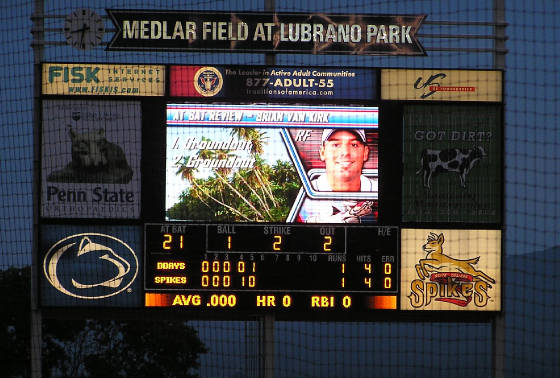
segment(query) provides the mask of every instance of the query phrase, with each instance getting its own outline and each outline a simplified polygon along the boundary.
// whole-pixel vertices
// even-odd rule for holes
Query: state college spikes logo
[[[136,254],[126,243],[112,236],[98,233],[83,233],[67,237],[55,243],[49,250],[45,256],[43,264],[44,275],[52,286],[64,294],[72,297],[91,300],[110,297],[125,291],[134,281],[138,273],[138,260]]]
[[[203,67],[197,71],[194,76],[194,86],[197,92],[203,96],[210,97],[215,95],[221,91],[223,84],[223,80],[222,75],[219,70],[213,67]]]
[[[443,253],[444,233],[437,235],[431,232],[427,238],[427,243],[421,247],[427,253],[425,258],[419,260],[415,267],[419,278],[411,282],[411,292],[408,297],[412,307],[417,308],[430,305],[432,300],[449,303],[461,307],[465,307],[472,301],[476,307],[485,307],[490,297],[488,291],[496,281],[482,271],[475,268],[480,256],[470,259],[463,260],[453,258]]]

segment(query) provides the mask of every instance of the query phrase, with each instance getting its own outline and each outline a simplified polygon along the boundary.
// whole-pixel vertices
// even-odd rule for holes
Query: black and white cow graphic
[[[431,177],[439,173],[448,172],[456,172],[459,176],[461,187],[466,188],[466,176],[480,159],[487,156],[483,148],[479,146],[471,149],[460,149],[456,148],[440,150],[428,149],[424,149],[421,154],[420,161],[421,168],[415,174],[423,173],[423,181],[424,187],[431,189]]]

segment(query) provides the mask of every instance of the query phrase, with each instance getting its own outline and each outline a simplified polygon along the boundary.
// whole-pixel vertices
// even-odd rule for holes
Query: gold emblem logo
[[[213,67],[202,67],[195,73],[194,78],[194,86],[197,92],[203,96],[210,97],[215,95],[221,91],[223,84],[223,79],[221,74],[219,70]]]

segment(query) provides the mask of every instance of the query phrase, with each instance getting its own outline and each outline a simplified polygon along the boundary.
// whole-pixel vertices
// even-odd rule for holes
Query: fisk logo
[[[488,291],[496,281],[480,269],[474,266],[479,262],[480,256],[469,259],[458,259],[451,257],[443,252],[444,237],[443,233],[438,234],[430,233],[427,238],[427,242],[422,246],[422,250],[426,253],[426,257],[419,260],[415,266],[416,272],[419,278],[411,282],[409,299],[412,306],[416,308],[429,305],[433,300],[452,304],[461,307],[466,307],[472,300],[477,308],[486,306],[490,297]]]
[[[98,233],[83,233],[67,237],[55,243],[46,254],[43,263],[43,272],[50,284],[59,291],[69,296],[84,299],[98,299],[110,297],[120,293],[128,288],[134,281],[138,272],[138,259],[133,250],[125,243],[119,239],[112,236]]]
[[[100,70],[100,67],[88,67],[76,66],[72,67],[62,66],[49,66],[48,73],[48,82],[52,83],[58,78],[62,78],[63,83],[84,83],[82,82],[90,83],[92,82],[99,83],[99,79],[97,76]]]

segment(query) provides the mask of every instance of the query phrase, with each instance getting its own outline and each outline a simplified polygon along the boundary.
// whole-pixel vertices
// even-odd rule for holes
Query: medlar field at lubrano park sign
[[[213,12],[168,11],[150,10],[120,10],[108,9],[107,12],[115,25],[116,31],[106,50],[208,51],[302,53],[321,54],[392,55],[425,55],[424,49],[415,36],[426,15],[376,15],[283,13]]]

